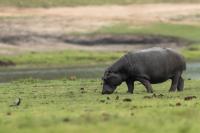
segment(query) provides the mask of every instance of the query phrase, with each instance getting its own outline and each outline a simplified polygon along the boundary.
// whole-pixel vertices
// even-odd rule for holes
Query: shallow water
[[[105,67],[89,67],[85,68],[85,67],[83,68],[52,68],[34,69],[27,69],[3,70],[5,71],[0,70],[0,82],[6,82],[15,80],[28,78],[43,79],[60,79],[73,77],[78,78],[100,78],[102,74],[105,69]]]
[[[188,63],[187,65],[187,69],[185,73],[184,72],[184,76],[185,78],[196,79],[200,79],[200,62],[195,62],[197,63]]]
[[[101,78],[106,67],[105,66],[103,67],[97,67],[71,68],[54,68],[32,69],[22,69],[0,70],[0,82],[6,82],[15,80],[28,78],[45,79],[58,79],[74,77],[79,78]],[[184,78],[189,79],[200,79],[200,62],[198,63],[188,63],[187,66],[187,70],[188,71],[184,72]]]

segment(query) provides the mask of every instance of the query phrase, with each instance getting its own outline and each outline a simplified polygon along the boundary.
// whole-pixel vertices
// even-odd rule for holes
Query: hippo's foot
[[[132,94],[133,94],[133,91],[129,91],[128,89],[127,93]]]
[[[182,92],[183,90],[184,89],[179,90],[181,89],[178,89],[178,92]]]
[[[153,90],[147,90],[147,93],[153,93]]]

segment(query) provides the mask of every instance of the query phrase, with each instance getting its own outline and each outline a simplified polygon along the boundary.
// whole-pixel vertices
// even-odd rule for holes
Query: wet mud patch
[[[6,35],[0,36],[0,43],[12,45],[16,45],[25,44],[29,45],[30,44],[49,44],[61,42],[64,42],[64,40],[62,36],[62,35],[45,34],[41,34],[35,33],[27,32],[23,34]]]
[[[63,39],[66,43],[70,43],[82,45],[86,45],[111,44],[127,44],[132,45],[136,44],[149,45],[156,45],[165,44],[163,45],[173,44],[177,46],[181,46],[189,43],[190,42],[184,39],[174,37],[157,35],[105,35],[99,34],[97,35],[77,35],[71,36],[73,35],[67,36]]]
[[[171,37],[171,36],[151,35],[135,35],[137,34],[131,35],[113,35],[107,34],[83,35],[68,35],[62,34],[58,35],[52,34],[46,34],[30,33],[28,32],[24,34],[6,35],[0,36],[0,43],[13,45],[26,44],[52,44],[60,43],[69,44],[73,44],[91,46],[108,44],[112,45],[159,45],[167,46],[170,44],[177,46],[183,46],[190,43],[189,41],[181,38]]]
[[[0,59],[0,67],[15,66],[16,64],[14,62],[10,61],[1,61]]]

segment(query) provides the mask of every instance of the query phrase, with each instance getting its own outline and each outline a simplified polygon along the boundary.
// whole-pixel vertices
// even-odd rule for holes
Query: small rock
[[[133,110],[139,108],[135,105],[131,107],[130,110]]]
[[[151,96],[154,97],[156,98],[157,96],[155,93]]]
[[[153,97],[151,96],[144,96],[144,99],[151,99]]]
[[[71,94],[74,94],[74,92],[72,91],[68,92]]]
[[[116,96],[115,100],[119,100],[119,96]]]
[[[82,95],[84,93],[87,93],[87,91],[83,91],[85,90],[81,91]]]
[[[165,96],[163,94],[159,94],[157,97],[161,98]]]
[[[69,118],[65,118],[64,117],[63,122],[69,122],[71,120]]]
[[[181,106],[181,103],[179,101],[177,104],[176,102],[176,106]]]
[[[134,113],[133,112],[129,115],[134,116]]]
[[[11,114],[11,112],[7,112],[6,115],[10,116]]]
[[[145,96],[143,97],[147,99],[156,98],[161,98],[165,95],[161,94],[157,95],[155,93],[151,96]]]
[[[198,97],[194,96],[188,96],[184,98],[185,101],[192,100],[192,99],[196,99]]]
[[[109,120],[110,116],[110,114],[106,113],[102,113],[103,120],[105,121]]]
[[[104,103],[106,101],[104,100],[100,100],[101,103]]]
[[[129,102],[133,101],[129,98],[126,98],[122,100],[125,102]]]

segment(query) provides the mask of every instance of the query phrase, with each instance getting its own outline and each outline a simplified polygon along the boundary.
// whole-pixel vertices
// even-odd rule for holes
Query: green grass
[[[105,34],[133,34],[152,35],[157,35],[170,36],[182,38],[193,41],[200,41],[200,26],[191,25],[179,24],[160,23],[152,23],[154,24],[142,25],[135,26],[128,24],[118,24],[110,26],[106,26],[90,34],[100,34],[98,33]]]
[[[66,51],[54,52],[36,52],[28,53],[17,55],[10,56],[8,55],[4,55],[0,56],[0,60],[3,61],[11,61],[15,63],[16,65],[21,66],[75,66],[95,65],[104,64],[117,59],[124,54],[122,53],[124,52],[96,52],[98,51],[93,52],[89,51],[71,50],[64,50]]]
[[[131,4],[136,4],[153,3],[199,3],[200,1],[198,0],[0,0],[0,5],[3,6],[9,6],[26,7],[47,7],[64,6],[71,6],[88,5],[103,5],[118,4],[122,5]]]
[[[0,132],[5,133],[13,132],[18,133],[36,133],[34,132],[41,133],[47,132],[56,133],[62,133],[71,132],[75,133],[82,132],[93,133],[110,132],[108,133],[117,132],[149,133],[149,132],[160,133],[172,132],[179,133],[195,133],[199,132],[200,128],[199,124],[200,120],[200,104],[199,100],[200,94],[199,81],[191,80],[185,82],[185,90],[182,92],[168,93],[170,82],[167,82],[163,84],[153,85],[154,90],[156,94],[163,94],[164,96],[160,98],[145,99],[144,96],[150,96],[153,94],[147,94],[143,86],[139,84],[136,84],[135,89],[135,95],[125,93],[127,89],[124,83],[117,89],[117,93],[108,96],[106,95],[101,95],[101,81],[97,79],[78,79],[74,81],[64,79],[62,80],[52,80],[48,81],[44,80],[36,80],[28,79],[13,82],[0,84],[0,104],[1,108],[0,113]],[[8,107],[19,96],[22,100],[21,106],[16,107]],[[195,96],[198,98],[187,101],[183,100],[187,96]],[[125,97],[133,100],[130,102],[124,102]],[[115,100],[118,95],[119,99]],[[84,90],[79,89],[84,87]],[[176,106],[178,104],[181,106]]]
[[[194,44],[196,45],[192,45],[182,50],[182,52],[185,58],[190,61],[200,61],[200,44]]]

